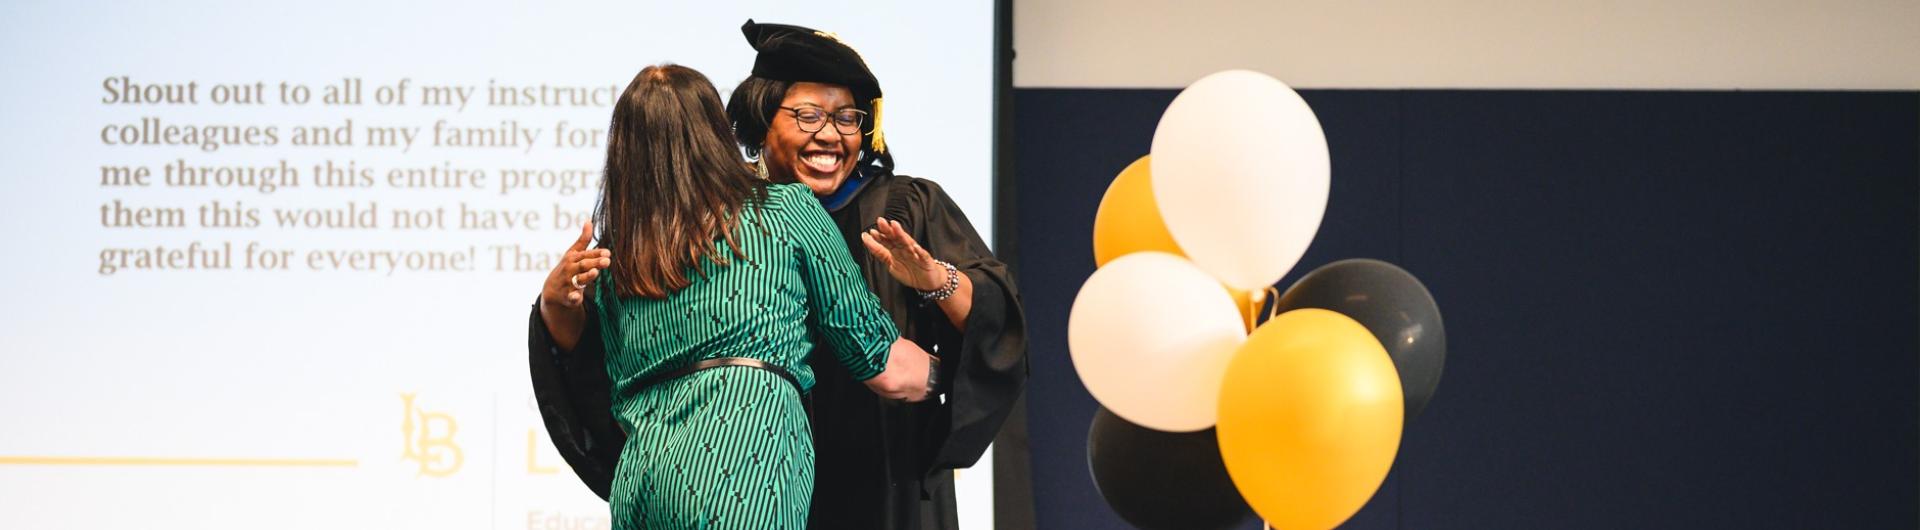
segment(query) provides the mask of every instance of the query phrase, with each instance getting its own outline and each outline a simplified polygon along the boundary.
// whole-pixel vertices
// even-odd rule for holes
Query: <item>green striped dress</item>
[[[645,378],[712,357],[750,357],[782,367],[796,377],[803,389],[810,389],[815,378],[805,359],[817,340],[825,342],[857,381],[880,374],[897,331],[868,289],[833,221],[803,184],[770,185],[763,208],[749,206],[735,237],[748,258],[723,266],[705,262],[703,275],[690,273],[693,284],[663,300],[615,296],[604,275],[595,294],[612,388],[612,412],[630,435],[620,457],[609,500],[616,529],[800,529],[805,525],[813,481],[812,437],[799,396],[785,379],[761,369],[729,366],[703,370],[647,388],[637,388]]]

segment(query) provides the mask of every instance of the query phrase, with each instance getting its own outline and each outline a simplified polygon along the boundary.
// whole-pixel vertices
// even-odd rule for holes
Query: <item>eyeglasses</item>
[[[838,133],[842,135],[853,135],[861,133],[866,112],[856,109],[845,109],[831,113],[819,107],[806,106],[794,108],[781,106],[780,109],[791,112],[801,132],[812,134],[819,132],[830,117]]]

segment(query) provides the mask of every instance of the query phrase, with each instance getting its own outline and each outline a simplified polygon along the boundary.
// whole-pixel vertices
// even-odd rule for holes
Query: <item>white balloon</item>
[[[1233,300],[1221,285],[1181,256],[1159,252],[1139,252],[1121,256],[1095,271],[1079,291],[1069,316],[1069,347],[1074,367],[1091,394],[1110,411],[1133,423],[1160,431],[1187,432],[1202,430],[1216,424],[1219,391],[1228,363],[1247,336]]]
[[[1331,173],[1325,136],[1313,112],[1300,96],[1278,80],[1257,72],[1234,70],[1207,75],[1180,93],[1163,114],[1152,141],[1150,165],[1154,194],[1170,234],[1194,263],[1226,284],[1242,290],[1263,289],[1274,284],[1298,263],[1318,230],[1326,207]]]

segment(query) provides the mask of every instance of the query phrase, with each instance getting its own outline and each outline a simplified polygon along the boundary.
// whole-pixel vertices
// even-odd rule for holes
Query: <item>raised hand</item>
[[[875,226],[861,234],[862,241],[871,254],[887,265],[889,274],[902,284],[920,291],[935,291],[944,287],[947,281],[947,273],[945,267],[928,253],[897,221],[877,217]]]
[[[576,345],[585,326],[586,315],[584,302],[592,283],[611,263],[611,252],[606,249],[588,249],[593,234],[591,220],[583,223],[580,237],[571,245],[544,282],[540,298],[540,313],[556,346],[569,351]]]
[[[586,221],[583,225],[579,238],[570,246],[544,283],[541,295],[543,302],[553,302],[569,308],[579,307],[583,304],[587,287],[600,275],[602,270],[611,266],[611,252],[606,249],[588,249],[592,236],[592,221]]]

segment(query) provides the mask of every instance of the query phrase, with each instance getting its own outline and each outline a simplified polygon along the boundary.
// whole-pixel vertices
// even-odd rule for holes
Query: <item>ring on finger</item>
[[[584,289],[585,286],[578,281],[578,274],[569,276],[569,281],[574,289]]]

